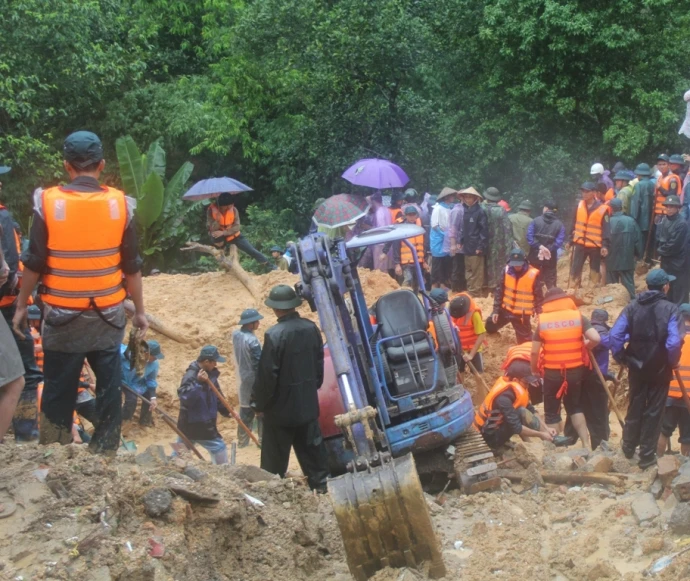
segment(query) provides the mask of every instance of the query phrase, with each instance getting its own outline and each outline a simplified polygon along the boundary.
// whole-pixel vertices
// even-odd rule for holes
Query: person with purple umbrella
[[[221,249],[227,250],[232,244],[259,262],[268,266],[273,270],[277,269],[276,265],[271,265],[268,258],[260,252],[241,234],[239,212],[234,206],[234,201],[230,193],[221,193],[215,202],[210,204],[207,211],[207,225],[209,233],[213,239],[213,245]]]

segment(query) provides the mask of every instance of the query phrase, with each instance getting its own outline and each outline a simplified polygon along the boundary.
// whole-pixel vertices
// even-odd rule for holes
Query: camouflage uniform
[[[504,270],[510,253],[513,247],[512,225],[505,209],[496,203],[488,201],[483,205],[488,219],[488,230],[489,244],[486,259],[485,275],[486,279],[485,286],[492,291],[502,280]]]

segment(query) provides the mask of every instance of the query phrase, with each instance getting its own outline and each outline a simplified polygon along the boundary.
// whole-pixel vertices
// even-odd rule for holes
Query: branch
[[[190,343],[191,339],[185,335],[169,327],[150,314],[146,314],[146,317],[149,323],[150,328],[159,333],[179,343],[184,344]],[[135,307],[132,301],[125,299],[124,304],[126,315],[131,318],[135,313]]]

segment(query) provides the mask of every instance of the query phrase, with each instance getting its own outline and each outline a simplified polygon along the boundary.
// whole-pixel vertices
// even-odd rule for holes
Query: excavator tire
[[[431,315],[436,330],[437,340],[439,344],[438,349],[442,367],[446,377],[447,383],[451,387],[455,385],[458,368],[455,352],[455,344],[453,340],[451,327],[445,314]]]
[[[488,491],[500,488],[501,481],[498,475],[494,454],[486,444],[482,436],[475,428],[471,427],[454,443],[455,449],[454,467],[457,481],[463,494],[472,494],[482,491]]]
[[[404,567],[417,568],[424,562],[429,561],[429,578],[442,578],[446,573],[439,542],[435,534],[412,454],[407,455],[365,472],[351,473],[329,480],[328,489],[342,537],[349,569],[355,581],[365,581],[379,570],[388,566],[397,568]]]

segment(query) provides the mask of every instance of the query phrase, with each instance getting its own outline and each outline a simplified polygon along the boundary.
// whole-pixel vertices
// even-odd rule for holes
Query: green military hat
[[[499,190],[494,187],[488,187],[483,194],[485,199],[491,202],[498,202],[502,199]]]
[[[272,252],[277,252],[282,253],[283,251],[283,249],[279,246],[275,245],[271,247],[269,251]]]
[[[256,322],[262,320],[263,316],[255,309],[250,308],[246,309],[242,312],[238,325],[244,325]]]
[[[526,200],[520,203],[517,208],[519,210],[532,211],[533,207],[532,201]]]
[[[612,198],[608,203],[611,209],[615,211],[621,211],[623,207],[623,203],[621,199],[619,198]]]
[[[662,203],[662,205],[667,206],[676,206],[681,207],[682,205],[680,198],[676,195],[671,195],[673,194],[669,195],[668,195]]]
[[[271,290],[268,297],[265,301],[265,305],[273,309],[286,310],[292,309],[298,307],[302,304],[302,299],[298,297],[294,289],[287,285],[282,284],[274,287]]]
[[[651,174],[651,169],[649,165],[645,163],[642,163],[638,164],[634,171],[635,174],[641,176],[650,176]]]
[[[436,288],[431,290],[429,296],[432,300],[438,304],[442,304],[448,302],[448,295],[447,291],[441,288]]]
[[[418,196],[418,192],[413,188],[408,188],[404,193],[404,197],[407,198],[417,198]]]
[[[672,154],[669,158],[669,163],[674,164],[685,165],[685,160],[684,160],[682,155],[678,154]]]
[[[632,179],[629,174],[627,170],[621,170],[616,173],[613,179],[616,180],[629,181]]]

